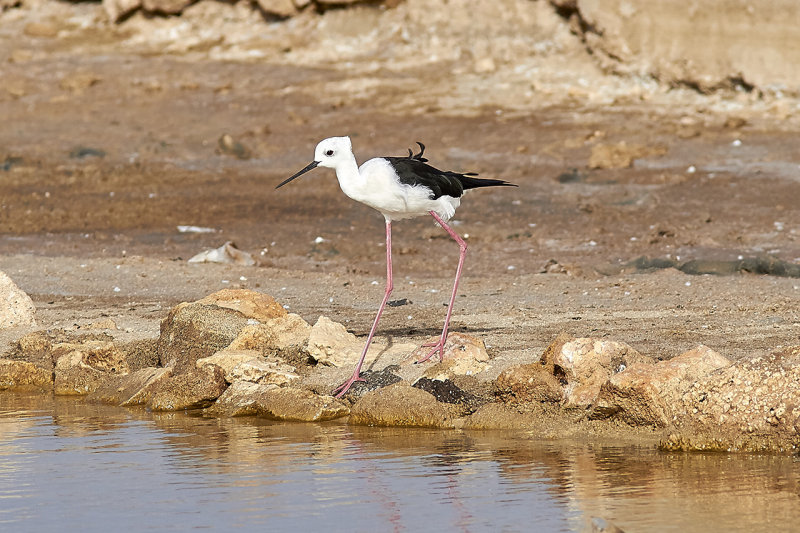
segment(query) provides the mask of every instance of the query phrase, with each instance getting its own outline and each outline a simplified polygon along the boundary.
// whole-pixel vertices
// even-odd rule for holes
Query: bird
[[[438,352],[441,361],[444,357],[444,349],[467,248],[466,243],[446,222],[454,216],[465,192],[471,189],[495,186],[518,186],[503,180],[477,178],[477,173],[463,173],[439,170],[428,164],[428,159],[424,157],[425,145],[417,140],[419,152],[415,154],[409,148],[407,156],[371,158],[358,167],[353,151],[351,139],[347,136],[326,138],[317,144],[312,162],[276,186],[276,190],[319,166],[334,169],[341,189],[345,195],[378,211],[384,216],[386,236],[386,283],[384,296],[374,320],[359,360],[351,377],[332,392],[338,399],[346,393],[354,383],[365,380],[359,376],[369,347],[376,332],[380,318],[393,290],[392,243],[392,221],[427,215],[430,215],[459,246],[459,257],[455,278],[442,332],[437,342],[422,344],[432,350],[417,363],[425,362]]]

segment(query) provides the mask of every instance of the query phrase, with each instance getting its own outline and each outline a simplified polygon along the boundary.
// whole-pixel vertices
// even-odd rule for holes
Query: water
[[[256,419],[214,419],[182,414],[161,414],[88,404],[78,400],[0,393],[0,531],[182,531],[191,529],[281,531],[586,531],[591,517],[600,516],[629,531],[792,531],[800,521],[800,462],[796,458],[760,455],[668,454],[642,447],[539,441],[527,434],[362,428],[340,424],[285,424]]]

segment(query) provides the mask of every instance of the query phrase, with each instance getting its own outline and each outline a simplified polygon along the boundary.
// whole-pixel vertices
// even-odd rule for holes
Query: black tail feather
[[[419,145],[420,149],[419,153],[414,154],[410,148],[408,150],[409,155],[408,156],[409,159],[413,159],[422,162],[427,162],[429,159],[422,157],[425,150],[425,145],[418,141],[416,143]]]
[[[466,173],[464,174],[460,174],[458,178],[465,190],[482,187],[499,186],[510,186],[517,187],[518,185],[499,179],[490,179],[476,178],[477,174],[473,173]]]

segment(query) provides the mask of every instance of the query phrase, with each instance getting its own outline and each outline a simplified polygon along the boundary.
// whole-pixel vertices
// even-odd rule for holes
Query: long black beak
[[[282,182],[276,186],[276,189],[279,188],[305,173],[314,169],[319,165],[319,161],[314,161],[298,172]]]

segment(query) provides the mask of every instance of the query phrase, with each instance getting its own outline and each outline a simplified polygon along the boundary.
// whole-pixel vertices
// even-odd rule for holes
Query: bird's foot
[[[419,363],[425,362],[431,358],[435,354],[439,351],[439,358],[441,362],[444,357],[444,348],[446,339],[440,338],[437,342],[425,343],[420,347],[429,347],[434,348],[424,357],[416,361],[417,365]]]
[[[346,381],[341,385],[332,391],[332,394],[337,398],[341,398],[351,387],[355,382],[365,382],[365,379],[361,378],[358,372],[356,372]]]

